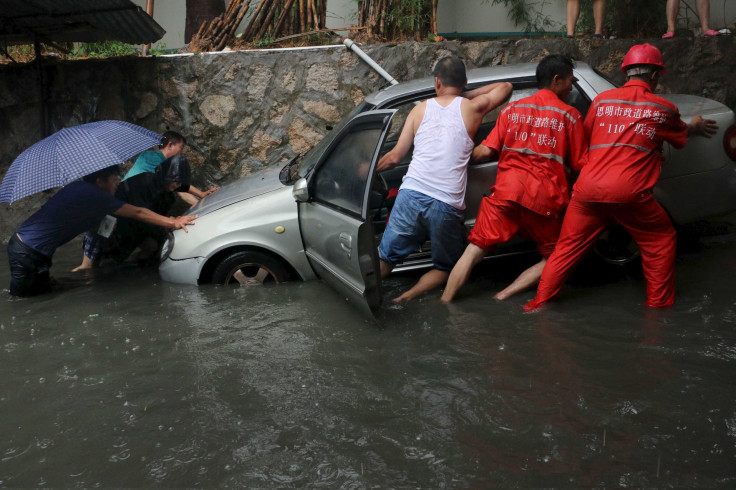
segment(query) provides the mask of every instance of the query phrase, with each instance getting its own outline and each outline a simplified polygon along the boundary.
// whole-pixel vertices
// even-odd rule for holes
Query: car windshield
[[[617,88],[621,87],[621,83],[620,82],[616,82],[603,72],[598,69],[594,67],[593,66],[593,71],[602,78],[608,82],[612,85]]]
[[[338,134],[352,118],[359,114],[373,109],[374,106],[364,101],[356,107],[330,130],[330,132],[311,149],[302,156],[298,156],[291,160],[281,171],[281,182],[287,185],[293,184],[297,180],[306,176],[318,161],[332,140],[330,134]]]

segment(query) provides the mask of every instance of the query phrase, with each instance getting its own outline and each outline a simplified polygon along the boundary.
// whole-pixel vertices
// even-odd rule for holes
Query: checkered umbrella
[[[111,120],[90,123],[63,129],[28,148],[14,160],[0,186],[0,202],[12,202],[44,190],[65,185],[86,175],[110,166],[120,164],[139,153],[160,143],[162,137],[156,133],[128,122]]]

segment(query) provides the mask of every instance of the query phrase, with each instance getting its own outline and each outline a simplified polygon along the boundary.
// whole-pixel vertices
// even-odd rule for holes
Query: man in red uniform
[[[451,301],[460,287],[466,282],[472,269],[495,245],[506,242],[518,232],[534,240],[542,259],[539,263],[526,270],[508,287],[495,295],[494,299],[504,299],[535,284],[539,279],[547,257],[553,252],[559,233],[565,208],[570,198],[565,165],[579,171],[586,145],[581,113],[564,102],[571,91],[575,79],[573,74],[574,62],[564,55],[551,55],[544,58],[537,67],[536,75],[540,90],[533,95],[509,104],[501,113],[493,130],[483,143],[474,149],[471,162],[482,162],[500,156],[495,186],[491,190],[491,195],[482,199],[475,225],[468,238],[470,243],[451,273],[441,301],[447,303]]]
[[[623,59],[622,70],[627,74],[627,83],[622,87],[601,93],[593,102],[585,120],[585,130],[590,139],[586,162],[573,190],[573,196],[566,214],[557,246],[544,269],[535,299],[525,305],[525,311],[536,309],[556,296],[576,265],[612,220],[626,228],[641,249],[642,265],[647,284],[647,307],[662,307],[673,305],[674,298],[675,231],[667,214],[654,198],[652,192],[660,173],[662,145],[666,141],[678,149],[685,145],[689,134],[699,134],[710,137],[717,131],[717,122],[696,116],[689,125],[682,121],[675,105],[652,93],[665,69],[660,51],[650,44],[634,45]]]

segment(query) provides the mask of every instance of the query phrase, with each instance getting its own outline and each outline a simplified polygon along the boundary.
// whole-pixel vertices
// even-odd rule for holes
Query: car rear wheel
[[[214,283],[241,287],[248,286],[265,286],[282,283],[289,279],[289,273],[286,267],[276,259],[257,251],[239,251],[224,257],[214,269],[212,278]]]
[[[609,264],[621,266],[638,261],[641,255],[638,245],[624,228],[618,225],[610,226],[610,227],[603,232],[597,241],[594,247],[595,253],[605,262]]]

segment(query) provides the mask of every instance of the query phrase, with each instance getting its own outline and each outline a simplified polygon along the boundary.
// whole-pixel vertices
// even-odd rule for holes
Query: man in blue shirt
[[[46,204],[23,223],[12,236],[7,247],[11,274],[10,293],[16,296],[30,296],[45,293],[51,290],[49,270],[52,264],[51,258],[58,247],[68,242],[76,236],[98,224],[108,214],[124,217],[163,227],[186,230],[186,226],[192,225],[197,216],[165,217],[147,209],[128,204],[114,197],[115,190],[120,182],[119,169],[116,165],[85,176],[83,180],[70,183],[55,194]]]

